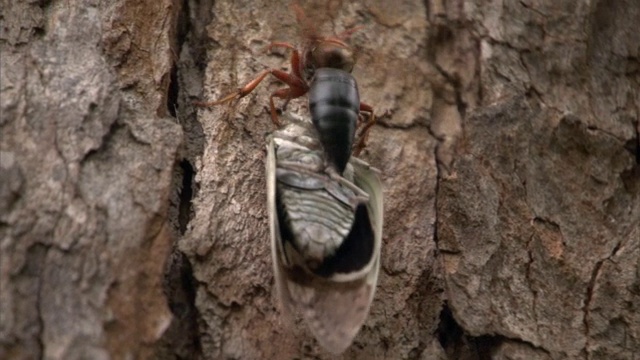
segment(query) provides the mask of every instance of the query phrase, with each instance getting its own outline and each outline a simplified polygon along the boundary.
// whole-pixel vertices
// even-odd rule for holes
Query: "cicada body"
[[[276,287],[283,312],[302,315],[319,344],[331,353],[341,353],[348,347],[366,319],[375,291],[379,267],[383,219],[382,186],[374,168],[355,158],[351,158],[342,174],[326,172],[327,160],[317,132],[312,123],[295,118],[286,125],[272,134],[268,142],[267,173],[268,206]]]

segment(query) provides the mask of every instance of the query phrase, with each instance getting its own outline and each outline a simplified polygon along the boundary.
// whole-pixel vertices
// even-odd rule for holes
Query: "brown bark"
[[[172,242],[166,219],[173,166],[182,134],[178,125],[168,116],[166,98],[172,64],[171,49],[178,5],[162,1],[146,1],[145,13],[134,14],[133,1],[108,3],[88,1],[76,5],[63,1],[47,2],[3,1],[0,48],[2,76],[0,160],[2,177],[0,184],[0,238],[2,242],[0,257],[0,359],[53,359],[152,358],[155,343],[171,320],[162,289],[162,273]]]
[[[0,359],[146,358],[261,359],[332,358],[318,347],[302,322],[288,328],[274,305],[264,177],[265,135],[273,129],[267,110],[268,95],[278,87],[270,78],[235,106],[195,110],[192,100],[218,98],[251,80],[261,69],[289,67],[288,53],[266,54],[264,48],[270,41],[300,41],[299,30],[287,1],[117,1],[72,3],[65,1],[2,1],[0,12]],[[364,26],[351,38],[359,53],[355,74],[363,99],[381,115],[362,157],[383,171],[386,201],[381,273],[371,315],[343,359],[632,359],[640,350],[640,172],[640,34],[633,27],[640,17],[638,1],[399,1],[301,1],[307,14],[329,35],[360,24]],[[287,110],[308,116],[305,99],[291,101]]]

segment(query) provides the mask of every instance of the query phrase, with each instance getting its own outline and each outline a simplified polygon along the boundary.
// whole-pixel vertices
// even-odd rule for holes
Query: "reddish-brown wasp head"
[[[356,59],[353,49],[346,42],[350,35],[362,27],[352,28],[332,37],[324,37],[317,33],[317,26],[305,16],[304,12],[298,3],[294,1],[292,6],[306,42],[302,56],[301,66],[305,76],[308,81],[313,75],[316,69],[321,68],[333,68],[342,70],[348,72],[352,72]]]
[[[323,68],[333,68],[343,70],[347,72],[351,72],[355,63],[354,53],[350,46],[338,39],[334,38],[327,38],[315,40],[307,51],[305,58],[307,67],[312,69]]]

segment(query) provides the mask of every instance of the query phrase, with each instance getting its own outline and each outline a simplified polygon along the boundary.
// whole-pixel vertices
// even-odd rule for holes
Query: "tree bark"
[[[290,68],[288,51],[264,52],[270,41],[301,42],[300,30],[288,1],[81,1],[4,1],[0,12],[0,359],[148,358],[169,359],[246,359],[333,358],[319,348],[303,323],[286,324],[274,303],[264,175],[265,137],[273,128],[268,111],[269,95],[282,85],[269,78],[238,103],[205,109],[193,107],[192,101],[217,99],[245,84],[266,68]],[[381,269],[376,296],[368,320],[343,359],[633,359],[640,350],[640,59],[640,34],[633,29],[640,16],[640,3],[631,0],[559,1],[398,1],[316,1],[300,2],[306,13],[326,35],[362,26],[350,39],[359,57],[354,71],[363,101],[373,106],[379,117],[362,157],[382,172],[385,195],[385,220]],[[291,101],[286,111],[308,117],[306,98]]]
[[[172,245],[171,230],[166,220],[174,165],[182,132],[168,111],[167,98],[171,72],[175,25],[180,6],[170,1],[114,2],[85,1],[79,4],[63,1],[2,1],[1,69],[0,208],[0,359],[71,359],[152,358],[156,341],[172,321],[162,289],[163,268]]]

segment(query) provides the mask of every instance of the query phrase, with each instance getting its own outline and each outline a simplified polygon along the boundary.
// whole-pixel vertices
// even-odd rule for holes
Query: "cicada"
[[[376,170],[357,158],[351,156],[342,173],[335,171],[312,122],[290,115],[288,123],[269,136],[267,148],[266,176],[272,253],[277,294],[282,311],[289,315],[300,314],[322,347],[334,354],[342,353],[350,345],[366,319],[374,296],[379,269],[383,221],[383,203],[382,186]]]

